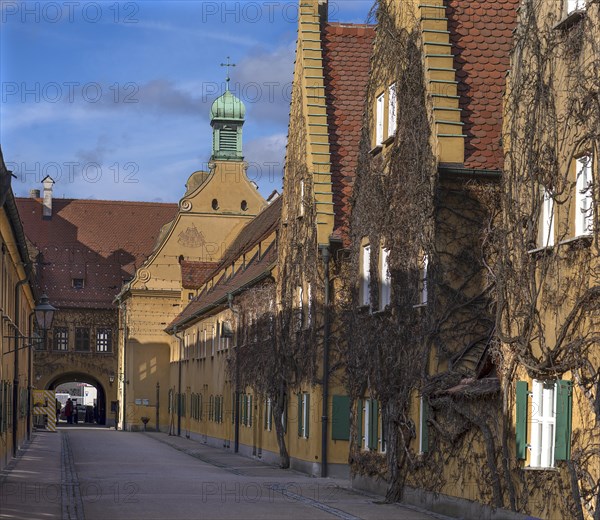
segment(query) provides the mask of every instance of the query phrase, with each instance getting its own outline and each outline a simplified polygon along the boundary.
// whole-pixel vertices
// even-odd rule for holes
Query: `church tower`
[[[243,161],[242,148],[242,127],[244,123],[245,113],[246,109],[242,101],[232,94],[229,88],[229,83],[230,79],[228,73],[226,83],[226,89],[224,93],[213,102],[211,109],[211,126],[213,129],[213,141],[212,160],[239,161]]]

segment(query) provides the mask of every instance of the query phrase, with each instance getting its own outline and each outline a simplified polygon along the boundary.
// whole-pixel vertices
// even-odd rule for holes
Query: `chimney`
[[[46,176],[42,181],[43,187],[43,218],[48,219],[52,218],[52,188],[55,182],[50,176]]]
[[[31,189],[29,194],[30,196],[30,198],[37,199],[35,198],[40,198],[40,190],[38,189]]]

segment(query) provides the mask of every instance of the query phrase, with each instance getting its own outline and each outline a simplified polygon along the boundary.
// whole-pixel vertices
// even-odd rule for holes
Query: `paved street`
[[[190,440],[153,433],[126,433],[104,428],[72,428],[62,428],[55,434],[42,432],[35,435],[31,444],[12,470],[3,472],[0,489],[0,518],[29,520],[56,519],[98,520],[113,519],[283,519],[374,519],[428,520],[436,517],[397,505],[378,504],[379,498],[356,493],[344,487],[345,481],[311,478],[293,471],[286,471],[218,449],[208,447]]]

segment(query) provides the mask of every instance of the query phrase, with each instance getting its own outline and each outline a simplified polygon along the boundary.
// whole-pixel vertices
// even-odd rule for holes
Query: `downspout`
[[[122,302],[121,297],[118,298],[119,304],[119,308],[122,313],[123,335],[123,371],[122,376],[117,372],[117,380],[118,384],[122,384],[122,397],[123,401],[122,406],[122,431],[126,431],[127,427],[127,387],[128,383],[127,372],[127,347],[128,330],[127,319],[127,309],[126,304]],[[118,430],[118,421],[119,419],[118,414],[115,420],[115,430]]]
[[[329,270],[330,252],[328,246],[322,246],[321,249],[324,267],[324,307],[323,311],[324,323],[323,329],[324,333],[323,344],[323,386],[322,415],[321,444],[321,477],[327,477],[327,455],[328,409],[329,387],[329,347],[330,325],[330,315],[329,311],[330,301],[330,274]]]
[[[31,275],[31,269],[29,264],[26,264],[26,275],[25,279],[18,281],[15,286],[15,317],[14,321],[15,325],[14,350],[14,362],[13,385],[12,408],[12,449],[13,457],[16,457],[17,452],[18,432],[18,404],[19,382],[19,343],[20,297],[20,291],[21,287],[28,283]]]
[[[35,314],[35,311],[32,311],[29,316],[28,320],[29,330],[29,337],[28,360],[28,384],[27,407],[27,420],[26,424],[27,428],[27,440],[29,441],[31,437],[31,414],[32,392],[32,363],[33,361],[32,356],[33,344],[32,346],[33,336],[33,326],[32,319]],[[46,340],[46,331],[44,331],[44,343]]]
[[[234,346],[236,354],[235,388],[234,391],[235,399],[234,422],[234,453],[239,453],[239,429],[240,425],[239,408],[239,370],[238,347],[237,343],[238,335],[234,333],[234,338],[235,342]],[[234,315],[238,316],[240,312],[233,308],[233,294],[228,292],[227,297],[228,307]],[[237,329],[237,323],[236,325],[236,331]]]
[[[181,434],[181,391],[182,369],[182,344],[183,338],[177,335],[177,327],[174,325],[173,330],[174,335],[179,341],[179,347],[178,370],[178,388],[177,411],[177,435],[180,436]]]

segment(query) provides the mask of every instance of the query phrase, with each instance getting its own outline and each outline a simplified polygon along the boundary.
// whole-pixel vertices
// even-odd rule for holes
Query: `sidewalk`
[[[280,483],[273,490],[283,493],[286,497],[307,503],[318,509],[329,512],[341,518],[372,520],[401,519],[406,520],[456,520],[449,517],[427,511],[406,504],[384,504],[381,497],[352,489],[349,480],[333,478],[314,478],[294,470],[284,470],[256,459],[237,454],[232,451],[209,446],[191,439],[155,432],[139,432],[179,451],[238,476],[259,478]]]
[[[61,504],[61,436],[59,432],[38,431],[33,434],[31,441],[22,454],[0,473],[0,519],[35,520],[62,518]]]

